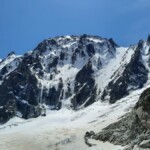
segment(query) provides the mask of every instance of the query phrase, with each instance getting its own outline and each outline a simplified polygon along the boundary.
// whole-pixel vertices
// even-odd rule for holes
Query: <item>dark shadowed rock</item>
[[[111,37],[109,40],[109,41],[112,45],[113,47],[117,47],[118,46]]]
[[[15,53],[16,52],[12,51],[6,56],[9,57],[12,55],[15,55]]]
[[[95,50],[93,45],[92,44],[88,44],[87,47],[87,52],[90,57],[94,55],[95,54]]]
[[[147,41],[150,45],[150,35],[148,35]]]
[[[87,106],[93,103],[94,101],[95,103],[96,93],[95,81],[93,77],[93,75],[92,77],[94,71],[92,69],[92,65],[90,61],[89,60],[88,64],[85,65],[82,70],[79,71],[76,77],[75,82],[75,95],[73,99],[72,98],[72,102],[74,109],[78,108],[79,106],[85,103],[84,107],[85,106]]]

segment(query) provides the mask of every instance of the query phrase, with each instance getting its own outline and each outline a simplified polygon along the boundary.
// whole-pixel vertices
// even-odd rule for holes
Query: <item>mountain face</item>
[[[148,37],[147,41],[139,41],[138,45],[132,46],[126,48],[118,46],[112,39],[107,39],[96,36],[83,35],[81,36],[63,36],[47,39],[40,43],[34,50],[27,53],[22,56],[16,56],[13,52],[8,55],[8,57],[0,62],[0,121],[1,123],[5,122],[15,115],[25,118],[37,117],[41,115],[45,115],[45,107],[51,109],[58,110],[64,107],[76,110],[86,107],[99,100],[106,101],[113,103],[125,96],[127,96],[130,92],[139,88],[142,88],[149,78],[150,52],[150,37]]]

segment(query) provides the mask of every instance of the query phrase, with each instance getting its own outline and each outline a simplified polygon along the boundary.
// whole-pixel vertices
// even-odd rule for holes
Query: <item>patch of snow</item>
[[[104,40],[96,38],[94,38],[90,37],[92,38],[87,38],[87,39],[96,43],[103,43]]]
[[[0,65],[0,69],[1,69],[8,64],[12,62],[14,61],[12,60],[16,60],[14,59],[22,57],[21,55],[13,55],[15,54],[12,55],[1,61]]]

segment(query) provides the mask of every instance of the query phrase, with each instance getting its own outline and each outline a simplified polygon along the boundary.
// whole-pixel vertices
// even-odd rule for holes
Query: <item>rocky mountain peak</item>
[[[16,52],[12,51],[6,56],[9,57],[13,55],[15,55],[15,53]]]
[[[140,41],[136,47],[120,47],[112,39],[108,39],[97,36],[83,35],[79,36],[62,36],[46,39],[39,44],[37,46],[33,51],[28,52],[22,56],[16,56],[13,52],[5,59],[0,64],[0,105],[5,113],[0,116],[4,122],[9,119],[4,116],[13,116],[19,112],[21,113],[23,118],[38,117],[42,112],[41,105],[48,105],[49,108],[58,110],[64,107],[76,109],[80,109],[88,106],[98,100],[107,101],[114,104],[116,101],[129,94],[129,92],[142,87],[147,82],[149,70],[148,61],[149,52],[147,53],[149,46],[144,44],[146,42]],[[10,92],[13,100],[13,105],[10,101],[9,94]],[[13,113],[7,110],[10,107],[14,107]]]
[[[147,42],[149,42],[150,44],[150,35],[148,35]]]

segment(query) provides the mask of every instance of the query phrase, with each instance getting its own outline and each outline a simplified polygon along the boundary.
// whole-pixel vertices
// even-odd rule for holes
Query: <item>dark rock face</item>
[[[141,95],[139,100],[133,110],[122,119],[119,121],[110,125],[105,128],[99,133],[92,135],[92,138],[96,140],[100,140],[105,142],[108,141],[112,143],[118,145],[122,145],[124,146],[129,145],[128,150],[132,150],[135,145],[136,145],[142,148],[150,148],[149,142],[150,136],[150,88],[146,89]]]
[[[0,106],[4,107],[3,108],[3,113],[0,113],[0,117],[2,121],[2,122],[6,120],[6,115],[8,116],[7,119],[8,119],[16,115],[16,112],[19,111],[22,113],[22,117],[27,119],[28,118],[32,117],[36,117],[40,115],[40,107],[38,106],[39,102],[39,90],[37,86],[37,80],[34,75],[33,77],[31,70],[30,72],[29,66],[36,61],[31,56],[25,57],[24,58],[20,64],[17,69],[10,73],[8,77],[6,77],[0,86]],[[13,110],[11,114],[12,115],[7,115],[9,111],[10,106]],[[11,98],[10,96],[9,92],[10,94],[11,92]]]
[[[75,95],[73,99],[72,98],[72,102],[74,109],[79,108],[77,107],[85,103],[84,107],[85,106],[87,106],[93,103],[94,102],[95,102],[96,95],[96,91],[95,82],[93,76],[92,76],[94,72],[92,69],[92,65],[90,61],[89,61],[87,65],[84,66],[82,70],[79,71],[76,77],[75,82]]]
[[[136,89],[144,87],[143,86],[146,82],[148,78],[148,71],[143,64],[141,56],[141,50],[143,47],[143,43],[144,42],[140,41],[137,48],[136,49],[134,55],[133,55],[131,60],[129,64],[127,64],[123,73],[117,80],[115,79],[111,81],[105,89],[102,95],[102,100],[105,100],[105,98],[109,92],[110,99],[110,103],[115,103],[116,101],[129,94],[128,92],[131,90]]]
[[[23,116],[23,118],[28,118],[28,116],[34,116],[34,107],[32,109],[33,112],[29,111],[30,110],[32,106],[36,106],[38,105],[38,90],[36,86],[37,82],[35,78],[31,74],[31,77],[27,69],[25,73],[24,71],[24,74],[21,74],[17,72],[13,72],[11,75],[11,78],[5,79],[5,80],[0,87],[0,100],[1,98],[0,105],[3,106],[8,106],[5,111],[7,112],[7,108],[12,106],[11,105],[10,100],[13,101],[14,102],[16,107],[14,109],[16,112],[17,110],[21,112]],[[11,95],[12,98],[10,99],[8,93],[11,93],[12,97]],[[14,113],[13,113],[14,115],[16,114]],[[32,112],[33,114],[31,114]],[[1,113],[0,115],[1,117]]]
[[[0,123],[4,123],[8,121],[8,120],[14,116],[15,116],[16,108],[16,104],[14,96],[12,93],[10,93],[6,95],[7,97],[7,102],[3,101],[2,100],[2,104],[1,102],[2,106],[0,106]],[[2,99],[1,96],[0,98]]]
[[[150,34],[147,39],[147,41],[150,45]]]
[[[57,57],[55,57],[51,63],[50,63],[48,67],[49,67],[49,69],[54,67],[55,68],[57,66],[59,58]]]
[[[62,90],[63,86],[63,83],[60,78],[60,81],[58,85],[58,89],[57,89],[54,87],[50,88],[48,93],[45,91],[43,91],[42,98],[43,101],[46,105],[53,106],[53,109],[57,109],[57,110],[61,109],[61,100],[63,96],[63,91],[62,93],[63,89]]]
[[[114,48],[118,46],[111,37],[109,40],[109,41],[112,45]]]
[[[12,55],[15,55],[15,53],[16,52],[12,51],[6,56],[9,57]]]
[[[87,47],[87,52],[89,56],[91,56],[95,54],[95,50],[93,45],[92,44],[88,44]]]
[[[46,41],[44,41],[39,44],[38,45],[35,49],[35,50],[39,50],[41,52],[45,52],[46,50]]]

